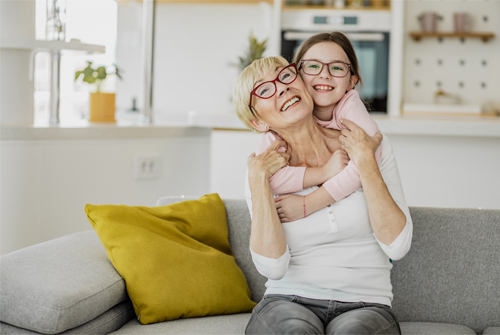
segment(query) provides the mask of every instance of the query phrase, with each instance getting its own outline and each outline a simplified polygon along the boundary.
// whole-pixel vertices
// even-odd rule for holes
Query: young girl
[[[350,120],[360,126],[368,135],[373,136],[379,131],[378,126],[368,113],[357,92],[354,88],[357,83],[361,84],[357,58],[353,46],[345,35],[339,32],[315,34],[303,43],[295,56],[295,62],[305,85],[314,102],[313,114],[318,124],[324,127],[340,130],[346,128],[341,121],[345,119]],[[359,171],[352,161],[348,161],[347,154],[343,151],[338,150],[332,156],[329,162],[322,167],[311,168],[287,166],[275,173],[269,181],[274,195],[284,195],[275,199],[281,221],[287,222],[299,219],[346,197],[361,187]],[[266,150],[274,140],[280,138],[273,132],[267,131],[256,151],[257,155]],[[323,183],[322,187],[305,197],[289,194]],[[381,146],[375,153],[378,165],[381,161]],[[285,104],[285,111],[289,106]]]

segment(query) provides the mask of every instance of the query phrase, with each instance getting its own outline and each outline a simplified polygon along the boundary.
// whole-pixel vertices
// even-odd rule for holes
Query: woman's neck
[[[295,127],[277,132],[280,137],[287,142],[288,147],[288,151],[291,155],[289,164],[293,166],[322,166],[327,162],[333,152],[338,149],[337,140],[339,135],[332,130],[323,128],[317,124],[313,117],[311,117],[297,125]]]

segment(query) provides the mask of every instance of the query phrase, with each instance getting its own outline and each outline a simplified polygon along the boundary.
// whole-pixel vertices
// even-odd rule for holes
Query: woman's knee
[[[364,308],[340,315],[329,323],[326,330],[326,334],[338,335],[336,334],[348,335],[361,334],[359,335],[370,334],[378,334],[382,335],[395,334],[400,334],[399,326],[396,319],[392,315],[392,314],[381,308]]]
[[[323,325],[318,316],[305,307],[298,303],[290,301],[269,299],[260,306],[259,305],[255,308],[244,334],[323,334]]]

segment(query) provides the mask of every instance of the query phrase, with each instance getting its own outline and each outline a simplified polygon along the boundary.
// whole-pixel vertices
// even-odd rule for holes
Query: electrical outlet
[[[151,179],[158,178],[160,175],[160,156],[157,154],[138,154],[134,156],[134,180]]]

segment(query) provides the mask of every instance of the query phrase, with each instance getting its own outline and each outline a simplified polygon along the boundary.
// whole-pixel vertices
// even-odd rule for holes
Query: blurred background
[[[214,191],[227,198],[242,198],[247,156],[254,150],[261,136],[246,129],[237,118],[231,100],[232,90],[243,64],[254,57],[281,55],[290,60],[301,42],[317,32],[341,30],[351,39],[360,62],[364,85],[360,93],[370,112],[394,147],[407,201],[410,206],[500,208],[499,190],[500,138],[500,1],[356,0],[183,0],[23,0],[0,0],[0,19],[1,228],[0,250],[2,254],[33,244],[80,230],[91,229],[82,210],[86,203],[117,203],[152,206],[159,197],[167,195],[200,196]],[[112,98],[111,114],[91,114],[92,106],[105,106],[92,100],[105,95]]]

